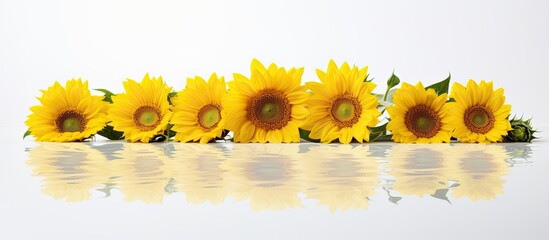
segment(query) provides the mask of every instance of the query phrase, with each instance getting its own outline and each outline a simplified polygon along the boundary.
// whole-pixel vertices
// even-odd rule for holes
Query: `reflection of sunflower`
[[[102,101],[103,97],[97,96],[91,96],[88,87],[88,81],[82,83],[81,78],[77,80],[74,79],[67,81],[65,89],[57,82],[46,90],[41,92],[44,94],[39,99],[42,105],[30,107],[32,112],[25,123],[29,127],[29,131],[35,136],[37,141],[47,141],[58,142],[77,141],[87,138],[101,130],[107,123],[106,115],[108,103]]]
[[[59,144],[43,143],[30,149],[27,164],[35,168],[33,170],[36,176],[44,178],[42,187],[42,191],[56,199],[61,199],[70,202],[88,200],[91,196],[90,190],[108,182],[109,176],[108,161],[100,152],[91,148],[88,144],[76,143]]]
[[[511,105],[505,104],[504,90],[500,88],[494,91],[492,82],[481,81],[479,85],[473,80],[469,80],[466,87],[458,83],[454,83],[452,90],[452,96],[456,102],[449,105],[450,122],[455,129],[453,136],[460,139],[463,142],[478,142],[482,143],[495,142],[500,142],[507,132],[512,129],[508,119],[511,109]]]
[[[389,154],[389,163],[385,166],[390,170],[389,174],[395,178],[393,189],[403,195],[416,195],[420,197],[426,195],[434,194],[437,189],[444,189],[448,187],[447,175],[448,167],[448,161],[445,154],[450,150],[450,145],[434,145],[430,146],[416,145],[394,145]]]
[[[308,94],[305,87],[301,86],[301,77],[303,73],[303,68],[286,70],[271,64],[267,70],[258,60],[253,59],[251,69],[251,80],[239,74],[234,74],[234,81],[228,83],[230,89],[223,107],[227,110],[226,127],[234,132],[234,142],[258,142],[263,143],[300,142],[299,129],[304,122],[308,114],[305,104]]]
[[[200,141],[200,143],[206,143],[217,137],[221,137],[223,130],[224,121],[222,115],[222,100],[227,91],[223,77],[219,78],[213,73],[208,82],[204,81],[201,77],[192,78],[188,78],[186,88],[182,91],[178,93],[177,97],[172,98],[173,108],[173,116],[171,122],[173,125],[172,129],[177,132],[174,140],[183,142],[196,141]]]
[[[253,210],[280,210],[300,206],[302,206],[298,193],[302,191],[303,182],[297,168],[295,156],[299,150],[299,146],[295,145],[277,144],[263,144],[261,145],[234,145],[233,155],[221,164],[221,168],[225,170],[224,179],[228,182],[230,191],[236,199],[250,199],[250,203]]]
[[[110,160],[116,185],[123,194],[126,201],[132,201],[139,200],[148,203],[161,203],[168,187],[169,183],[170,169],[169,161],[166,161],[166,157],[159,144],[136,145],[132,144],[125,144],[123,150],[116,153],[116,156],[122,159]]]
[[[378,177],[377,164],[376,160],[370,157],[370,150],[369,146],[359,145],[360,146],[341,145],[337,146],[325,145],[311,147],[300,162],[302,166],[308,189],[306,193],[308,198],[318,199],[320,205],[327,205],[331,212],[340,209],[343,211],[350,209],[368,209],[368,197],[374,195],[374,191],[377,185]]]
[[[110,124],[118,131],[124,132],[124,136],[128,141],[135,142],[139,141],[148,142],[156,135],[163,133],[166,128],[172,114],[169,109],[169,103],[167,97],[171,89],[163,82],[161,77],[150,79],[147,73],[140,84],[129,78],[124,84],[125,94],[120,94],[112,97],[113,103],[109,110],[109,117],[112,121]]]
[[[376,85],[370,82],[363,82],[367,75],[367,67],[359,69],[355,66],[351,69],[346,62],[339,69],[334,61],[330,60],[327,71],[316,70],[321,83],[311,82],[306,84],[313,93],[308,101],[309,110],[311,114],[308,120],[302,128],[311,131],[309,137],[313,139],[319,139],[324,143],[328,143],[338,138],[341,143],[350,143],[354,137],[358,142],[369,141],[370,134],[368,127],[375,127],[379,121],[377,118],[380,113],[377,109],[378,100],[371,93]]]
[[[503,147],[499,145],[470,145],[466,146],[460,145],[454,145],[452,153],[453,159],[452,164],[450,168],[451,172],[451,179],[459,182],[459,187],[452,188],[454,197],[467,197],[473,201],[484,200],[488,200],[496,198],[496,194],[502,194],[504,180],[501,178],[507,174],[508,166],[506,160],[509,156]]]
[[[208,201],[215,204],[223,202],[227,195],[226,183],[223,178],[223,171],[220,166],[225,158],[222,153],[222,149],[223,145],[177,144],[173,145],[173,154],[170,158],[173,165],[173,172],[174,186],[178,192],[184,192],[186,201],[195,204],[202,203]]]
[[[420,82],[415,86],[403,82],[402,88],[397,90],[394,94],[394,98],[395,105],[387,108],[391,119],[386,128],[394,134],[392,138],[395,142],[410,143],[435,143],[450,142],[452,128],[448,122],[448,118],[447,113],[448,109],[445,103],[447,99],[447,94],[437,95],[433,89],[426,90]]]

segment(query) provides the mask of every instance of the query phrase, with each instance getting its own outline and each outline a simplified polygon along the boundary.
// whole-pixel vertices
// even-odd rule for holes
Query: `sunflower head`
[[[113,126],[114,130],[119,131],[124,133],[124,138],[131,142],[148,142],[155,136],[162,133],[166,128],[172,114],[169,109],[168,94],[171,89],[163,81],[161,77],[151,79],[147,73],[140,83],[130,79],[124,82],[125,93],[117,95],[112,97],[113,103],[109,110],[109,119],[112,121],[108,124]]]
[[[217,137],[221,137],[224,129],[224,122],[223,117],[224,113],[222,106],[222,101],[227,92],[225,82],[223,77],[219,78],[214,72],[207,83],[202,77],[188,78],[186,88],[178,93],[176,97],[172,98],[173,108],[172,106],[173,116],[171,122],[173,125],[172,129],[177,132],[174,140],[184,142],[195,141],[200,141],[200,143],[206,143]]]
[[[433,89],[426,90],[420,81],[415,87],[404,82],[402,87],[395,92],[393,97],[395,105],[387,108],[391,119],[386,128],[391,131],[393,135],[392,139],[396,142],[407,143],[435,143],[450,142],[452,129],[447,117],[448,107],[446,104],[447,94],[441,94],[439,97]]]
[[[509,131],[507,136],[504,138],[504,142],[531,142],[532,140],[538,138],[534,135],[537,131],[538,130],[534,130],[531,124],[531,119],[525,120],[522,117],[520,118],[513,117],[510,121],[511,126],[512,130]]]
[[[62,142],[78,141],[89,137],[95,134],[103,128],[107,122],[107,114],[108,103],[102,101],[103,97],[99,96],[91,96],[87,81],[83,82],[79,79],[72,79],[67,81],[65,88],[57,82],[46,90],[42,90],[43,96],[38,98],[41,104],[30,108],[32,113],[28,116],[26,123],[30,131],[37,141]]]
[[[339,68],[334,61],[331,59],[328,65],[327,73],[317,69],[317,75],[322,83],[312,82],[307,83],[307,87],[313,92],[307,103],[310,113],[308,120],[302,128],[311,131],[309,137],[315,139],[319,139],[324,143],[329,143],[336,139],[343,143],[350,143],[353,138],[360,142],[369,141],[370,132],[368,127],[375,127],[379,120],[376,118],[381,114],[377,109],[378,102],[376,97],[371,94],[376,85],[370,82],[363,82],[367,75],[367,67],[360,69],[356,66],[350,67],[346,62]]]
[[[481,81],[479,85],[473,80],[469,80],[466,87],[458,83],[454,83],[451,96],[456,101],[450,104],[449,117],[451,123],[455,129],[453,136],[460,139],[463,142],[476,142],[480,143],[499,142],[503,140],[503,136],[506,136],[508,131],[512,129],[508,119],[511,109],[511,105],[505,104],[504,90],[500,88],[494,91],[492,82]]]
[[[234,81],[228,83],[230,89],[223,107],[227,110],[226,128],[234,131],[234,142],[257,142],[264,143],[299,142],[299,127],[303,125],[308,114],[305,104],[308,94],[305,87],[301,86],[301,77],[303,73],[303,68],[286,70],[283,66],[280,68],[273,63],[267,68],[254,58],[251,65],[251,79],[239,74],[234,74]]]

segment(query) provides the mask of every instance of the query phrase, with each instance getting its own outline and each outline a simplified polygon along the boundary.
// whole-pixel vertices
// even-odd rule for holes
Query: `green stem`
[[[388,87],[384,95],[383,101],[386,101],[387,99],[388,92],[389,92],[391,88]]]
[[[384,95],[383,100],[384,101],[388,100],[387,99],[388,94],[391,88],[389,87],[388,87]],[[386,107],[384,107],[380,114],[380,115],[384,114],[385,110],[386,112]]]

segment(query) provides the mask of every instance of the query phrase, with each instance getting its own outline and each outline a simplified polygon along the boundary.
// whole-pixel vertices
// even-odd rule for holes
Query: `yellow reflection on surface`
[[[198,204],[208,201],[215,204],[223,202],[227,195],[226,181],[223,178],[223,170],[220,166],[225,159],[223,155],[223,145],[209,144],[193,144],[195,143],[183,144],[175,143],[170,150],[170,161],[172,161],[172,170],[175,189],[179,192],[184,192],[188,203]]]
[[[153,144],[132,144],[114,141],[106,143],[40,143],[28,149],[28,165],[33,169],[34,175],[43,178],[42,191],[53,198],[70,202],[86,200],[95,196],[92,190],[102,191],[108,197],[112,189],[119,189],[126,201],[142,201],[148,203],[161,203],[167,194],[179,192],[184,194],[186,203],[198,204],[208,202],[215,204],[225,203],[227,199],[248,200],[253,210],[279,210],[303,206],[302,199],[314,200],[319,205],[326,206],[332,211],[345,211],[351,209],[368,209],[371,198],[377,194],[387,192],[390,202],[406,201],[411,196],[429,196],[449,201],[448,195],[454,198],[468,198],[473,201],[493,199],[503,193],[504,179],[511,166],[528,165],[531,149],[526,144],[439,144],[423,145],[401,144],[384,144],[324,145],[311,143],[301,144],[243,144],[221,143],[204,145],[198,144],[165,143]]]
[[[452,152],[449,154],[452,158],[450,162],[450,178],[458,181],[459,185],[453,189],[453,196],[458,198],[463,197],[467,197],[474,201],[495,199],[497,194],[503,194],[503,185],[505,181],[501,178],[507,174],[509,166],[505,160],[509,157],[505,148],[500,145],[487,144],[473,145],[455,144],[452,148]]]
[[[223,162],[221,166],[225,171],[224,178],[229,183],[229,190],[234,197],[240,200],[249,199],[253,210],[278,210],[302,206],[298,193],[303,191],[303,182],[302,175],[298,170],[296,163],[299,148],[299,144],[235,144],[227,160]]]
[[[447,152],[452,148],[447,144],[421,144],[417,145],[405,144],[398,144],[393,146],[389,154],[389,162],[385,167],[389,169],[389,174],[394,177],[393,189],[403,195],[415,195],[421,197],[434,194],[439,189],[447,188],[448,170]]]
[[[114,156],[121,158],[110,161],[111,165],[113,182],[118,189],[122,192],[126,201],[133,201],[137,200],[149,203],[161,203],[166,192],[169,183],[171,172],[171,167],[163,150],[164,144],[124,144],[122,150],[115,152]]]
[[[63,200],[70,202],[88,200],[91,196],[91,190],[100,186],[108,181],[109,177],[108,161],[100,151],[92,149],[89,144],[83,143],[49,143],[43,142],[29,150],[29,159],[26,163],[33,168],[34,175],[43,178],[42,190],[44,194],[51,196],[55,199]]]
[[[319,205],[327,205],[332,212],[338,210],[344,211],[350,209],[367,209],[368,205],[369,197],[374,195],[374,191],[377,185],[378,177],[378,163],[372,156],[368,145],[360,145],[356,146],[346,145],[315,145],[307,149],[309,151],[300,157],[300,164],[302,167],[307,184],[307,189],[306,194],[308,198],[317,199]]]

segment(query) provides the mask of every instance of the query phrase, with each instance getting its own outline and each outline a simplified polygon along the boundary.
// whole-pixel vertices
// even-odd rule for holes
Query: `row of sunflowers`
[[[302,83],[303,68],[292,68],[288,70],[273,63],[266,67],[255,58],[251,64],[251,77],[235,73],[234,80],[226,83],[223,77],[212,74],[207,81],[199,76],[187,79],[186,87],[177,93],[160,78],[150,77],[147,73],[141,82],[130,79],[123,82],[125,93],[116,94],[104,89],[98,89],[104,96],[92,96],[87,81],[73,79],[68,81],[64,87],[56,82],[38,97],[41,104],[30,108],[31,112],[26,123],[28,130],[24,136],[33,135],[37,141],[66,142],[90,139],[97,134],[112,140],[125,139],[131,142],[153,142],[169,140],[206,143],[229,139],[241,143],[289,143],[303,140],[326,143],[337,142],[348,144],[387,140],[402,143],[447,143],[453,140],[475,143],[530,141],[536,137],[529,120],[510,119],[511,105],[505,104],[504,89],[494,89],[492,82],[469,80],[467,84],[454,83],[449,95],[450,78],[426,87],[420,82],[416,84],[400,83],[400,79],[394,74],[388,79],[385,94],[377,94],[373,92],[376,86],[368,76],[368,67],[361,68],[344,63],[340,67],[331,59],[326,71],[317,70],[319,82]]]

